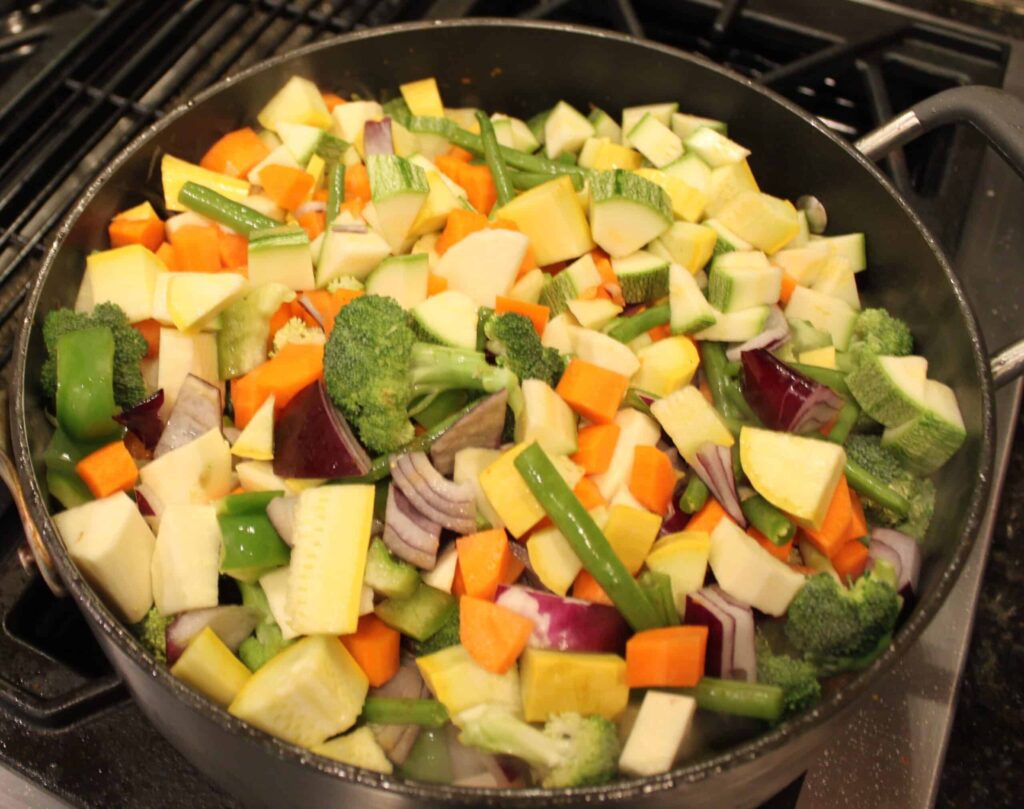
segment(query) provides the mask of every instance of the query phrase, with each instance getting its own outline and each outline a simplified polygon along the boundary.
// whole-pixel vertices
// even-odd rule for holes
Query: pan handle
[[[964,86],[943,91],[915,105],[857,141],[854,146],[870,160],[878,160],[893,150],[936,128],[948,124],[969,123],[982,133],[992,148],[1024,179],[1024,102],[1005,91],[983,86]],[[991,371],[994,384],[1000,387],[1024,374],[1024,340],[1006,347],[991,359]]]
[[[27,541],[19,550],[19,559],[26,570],[36,567],[51,591],[58,597],[65,596],[66,592],[55,570],[50,555],[43,542],[41,535],[30,514],[23,489],[19,480],[16,468],[8,453],[9,444],[7,391],[0,389],[0,480],[7,488],[18,511]]]

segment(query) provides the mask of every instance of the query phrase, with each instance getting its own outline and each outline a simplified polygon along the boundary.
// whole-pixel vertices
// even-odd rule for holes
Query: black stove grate
[[[1002,84],[1008,51],[1004,43],[984,33],[926,20],[891,7],[846,0],[551,0],[537,3],[483,0],[43,0],[0,2],[0,377],[6,373],[26,292],[56,227],[81,192],[125,144],[169,109],[216,81],[269,56],[342,32],[405,20],[487,15],[563,20],[619,30],[703,54],[787,95],[844,137],[857,138],[899,110],[943,88],[967,83]],[[54,600],[39,580],[22,573],[16,550],[21,538],[14,512],[0,498],[0,759],[76,805],[113,807],[233,806],[162,741],[129,701],[71,602]],[[947,246],[955,246],[983,150],[980,139],[967,131],[937,133],[892,156],[886,168]],[[794,806],[798,784],[771,805]],[[145,756],[122,754],[126,750],[148,751]]]

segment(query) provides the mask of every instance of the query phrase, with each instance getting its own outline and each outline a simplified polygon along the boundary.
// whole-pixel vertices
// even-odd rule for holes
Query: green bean
[[[778,546],[783,546],[795,536],[796,527],[785,514],[759,495],[755,495],[741,502],[742,511],[752,525],[773,543]]]
[[[247,206],[225,197],[213,190],[188,180],[182,187],[178,195],[178,201],[189,209],[228,227],[243,236],[247,236],[254,230],[279,226],[281,223]]]
[[[325,218],[328,225],[338,216],[344,197],[344,185],[346,168],[343,162],[339,160],[330,163],[327,174],[327,186],[328,196],[326,204]]]
[[[724,370],[727,375],[732,378],[738,377],[742,369],[742,363],[730,361],[726,363]]]
[[[695,698],[699,708],[714,712],[754,718],[774,722],[781,718],[784,706],[783,691],[781,687],[737,680],[731,680],[703,677],[694,688],[677,689]]]
[[[860,409],[854,401],[850,400],[844,404],[837,419],[828,435],[828,440],[834,443],[843,444],[858,420],[860,415]]]
[[[502,207],[514,198],[515,192],[510,179],[508,169],[502,157],[493,124],[485,113],[478,110],[475,115],[480,129],[480,135],[485,161],[491,173],[496,189],[498,207]]]
[[[564,536],[589,573],[595,578],[633,629],[637,631],[659,627],[662,623],[660,612],[654,606],[613,550],[611,545],[538,444],[534,442],[515,458],[514,464],[533,495],[554,524]]]
[[[739,419],[742,415],[729,396],[728,390],[730,379],[727,375],[725,369],[727,362],[724,345],[718,342],[704,341],[701,344],[701,352],[702,366],[712,393],[713,402],[719,413],[728,419]]]
[[[366,723],[400,725],[417,725],[425,727],[441,727],[448,723],[449,716],[445,706],[436,700],[430,699],[367,697],[364,703],[361,717]]]
[[[605,330],[606,334],[623,343],[627,343],[652,329],[670,322],[670,306],[667,302],[649,308],[635,315],[615,318]]]
[[[622,401],[621,407],[634,409],[654,419],[654,417],[650,407],[647,403],[641,396],[640,392],[634,388],[629,388]],[[653,396],[650,394],[644,393],[645,396]],[[656,399],[659,397],[651,397]]]
[[[698,476],[694,474],[689,479],[683,493],[680,497],[678,505],[682,512],[688,514],[693,514],[699,511],[705,504],[710,493],[708,487]]]
[[[638,581],[639,585],[661,617],[661,621],[664,626],[671,626],[680,624],[679,616],[672,593],[671,578],[665,573],[648,570],[639,576]]]
[[[896,492],[884,482],[873,475],[857,463],[847,458],[845,472],[849,485],[856,491],[881,506],[894,512],[901,518],[906,518],[909,512],[910,505],[908,500]]]
[[[790,367],[809,378],[827,386],[847,399],[851,398],[851,393],[845,381],[845,374],[836,370],[808,364],[807,363],[787,363]]]
[[[549,173],[545,172],[517,172],[510,172],[510,179],[514,187],[519,190],[528,190],[551,181],[561,176],[568,176],[571,180],[575,191],[583,190],[584,182],[583,177],[577,172],[569,172],[561,171]]]
[[[728,401],[736,410],[742,419],[755,423],[759,422],[759,420],[747,401],[737,380],[732,378],[727,378],[722,381],[722,389]]]

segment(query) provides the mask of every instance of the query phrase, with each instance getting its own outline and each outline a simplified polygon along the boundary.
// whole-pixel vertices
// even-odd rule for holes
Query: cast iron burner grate
[[[700,53],[786,94],[845,138],[857,138],[893,113],[946,87],[970,83],[1002,85],[1008,56],[1006,44],[983,33],[914,16],[894,7],[847,0],[674,0],[553,0],[534,4],[484,0],[249,0],[39,0],[33,3],[0,1],[0,374],[6,374],[25,294],[57,225],[81,192],[128,141],[172,107],[225,76],[276,53],[351,30],[415,19],[494,15],[571,21],[622,31]],[[231,807],[233,803],[186,764],[138,713],[115,678],[71,601],[55,601],[39,580],[23,574],[16,550],[22,538],[14,512],[0,493],[0,760],[69,802],[82,807]],[[886,169],[952,253],[955,249],[983,151],[979,137],[964,129],[937,133],[892,156]],[[792,808],[801,785],[798,781],[766,805]]]

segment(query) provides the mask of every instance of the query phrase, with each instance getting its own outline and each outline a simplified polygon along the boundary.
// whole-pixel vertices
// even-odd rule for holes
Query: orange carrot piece
[[[450,157],[465,163],[469,163],[473,158],[473,153],[458,146],[452,145],[445,154],[445,156]]]
[[[292,316],[292,308],[289,302],[281,303],[281,305],[271,317],[269,326],[268,345],[272,344],[273,338],[277,331],[284,327],[288,321]]]
[[[572,590],[572,596],[578,599],[600,604],[605,604],[613,607],[614,603],[601,586],[587,570],[582,569],[577,576],[574,582]]]
[[[648,446],[637,446],[634,451],[634,459],[629,484],[629,490],[644,507],[662,516],[666,514],[676,483],[676,473],[668,456],[656,447]]]
[[[375,615],[371,613],[359,618],[356,633],[340,636],[342,643],[366,675],[372,687],[380,687],[391,679],[398,671],[400,651],[400,633],[388,626]]]
[[[326,226],[326,217],[324,212],[320,211],[308,211],[298,218],[298,223],[306,232],[311,242],[324,231]]]
[[[502,675],[512,666],[525,648],[534,628],[534,622],[527,617],[487,600],[467,595],[460,597],[460,642],[479,665],[488,671]]]
[[[301,205],[313,187],[315,181],[313,177],[302,169],[287,166],[273,165],[267,165],[259,173],[259,180],[267,195],[280,207],[292,212]]]
[[[852,503],[849,489],[845,475],[840,478],[822,526],[818,529],[804,528],[804,532],[813,546],[831,559],[837,554],[842,546],[848,539],[847,532],[852,516]]]
[[[656,342],[671,336],[671,328],[669,324],[663,324],[653,328],[648,331],[648,334],[653,341]]]
[[[133,487],[138,477],[138,469],[128,449],[122,441],[115,441],[91,453],[78,462],[75,467],[76,472],[96,498],[104,498],[119,491],[123,491]]]
[[[135,329],[140,332],[147,342],[147,352],[145,356],[146,359],[152,359],[159,356],[160,334],[161,324],[157,321],[153,319],[148,319],[131,324]]]
[[[288,344],[273,357],[243,376],[231,381],[232,401],[234,405],[236,426],[244,428],[256,411],[270,395],[275,395],[275,418],[296,394],[321,377],[323,372],[323,345]]]
[[[329,337],[333,329],[335,320],[338,314],[344,306],[364,294],[363,290],[339,289],[332,293],[328,293],[323,290],[319,290],[314,293],[306,293],[312,296],[313,303],[323,319],[325,334]]]
[[[608,254],[599,248],[596,248],[590,252],[603,284],[618,284],[618,280],[612,268]]]
[[[457,598],[460,598],[466,594],[466,588],[464,579],[462,575],[461,569],[457,561],[452,585],[451,594]]]
[[[574,463],[583,467],[587,475],[604,473],[608,469],[621,431],[620,426],[614,423],[589,425],[579,430],[577,444],[577,451],[571,456]]]
[[[867,547],[857,539],[853,539],[842,544],[838,551],[830,560],[841,580],[846,581],[853,580],[860,577],[864,573],[868,560],[869,552]]]
[[[508,565],[507,557],[511,555],[507,536],[503,528],[496,528],[462,537],[456,540],[459,567],[468,596],[490,600],[494,598],[503,573]]]
[[[708,496],[704,506],[690,518],[685,527],[685,531],[697,531],[709,533],[718,525],[722,518],[730,519],[721,504],[713,497]]]
[[[178,270],[174,250],[171,244],[164,242],[154,251],[157,256],[169,271],[174,271]]]
[[[328,190],[325,188],[318,188],[314,193],[312,199],[318,202],[327,202],[328,198]]]
[[[344,199],[347,201],[351,199],[358,198],[368,201],[371,197],[371,192],[367,168],[364,163],[357,163],[346,167],[344,182]]]
[[[115,217],[107,228],[111,247],[115,248],[135,244],[141,244],[154,253],[164,241],[164,222],[156,217],[138,220]]]
[[[782,304],[788,304],[790,298],[798,285],[796,280],[791,276],[784,272],[782,276],[781,290],[779,299]]]
[[[753,538],[770,554],[777,559],[784,562],[788,560],[792,550],[794,540],[792,539],[785,544],[781,546],[776,545],[772,542],[762,533],[752,526],[747,529],[746,533]]]
[[[495,311],[499,314],[513,312],[524,316],[531,320],[538,335],[542,335],[550,317],[550,308],[544,305],[531,303],[499,295],[496,299]]]
[[[617,412],[629,385],[629,380],[624,376],[574,357],[564,373],[556,389],[558,393],[574,411],[594,423],[605,424],[612,422]]]
[[[427,289],[427,295],[428,297],[439,294],[447,290],[448,288],[448,280],[444,277],[435,275],[432,273],[428,274]]]
[[[459,208],[452,211],[448,216],[445,227],[438,239],[434,249],[441,256],[452,246],[472,233],[485,229],[488,224],[486,216],[480,213]]]
[[[348,102],[343,98],[333,93],[323,93],[322,95],[325,103],[329,111],[333,111],[334,108]]]
[[[859,539],[869,534],[868,527],[865,516],[862,502],[858,494],[850,488],[851,512],[851,519],[847,529],[847,540]]]
[[[520,559],[510,552],[507,558],[507,563],[501,572],[500,583],[504,585],[513,585],[519,578],[525,569],[525,564]]]
[[[591,478],[582,477],[573,489],[573,492],[585,510],[589,511],[607,504],[597,485]]]
[[[359,217],[368,202],[368,198],[358,197],[344,200],[339,207],[339,212],[346,211],[355,217]]]
[[[199,225],[183,225],[177,229],[171,238],[171,243],[174,250],[174,259],[176,267],[182,271],[216,273],[221,271],[221,263],[219,241],[219,228],[215,226]]]
[[[246,127],[226,134],[215,143],[201,159],[200,164],[203,168],[237,178],[246,176],[256,165],[269,155],[271,150],[252,128]]]
[[[489,169],[486,165],[474,165],[461,163],[460,179],[454,181],[465,190],[470,203],[476,210],[486,214],[490,212],[497,200],[497,193],[493,178]]]
[[[682,625],[648,630],[637,633],[626,644],[626,679],[629,688],[646,687],[694,687],[704,674],[708,626]]]
[[[224,232],[218,228],[218,246],[221,265],[225,270],[236,270],[240,268],[246,268],[248,263],[248,239],[240,234]]]

